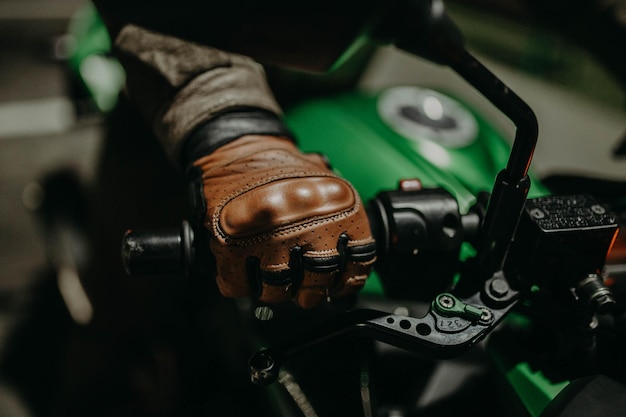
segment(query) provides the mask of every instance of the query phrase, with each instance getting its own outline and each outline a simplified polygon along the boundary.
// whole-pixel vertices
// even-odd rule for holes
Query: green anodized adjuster
[[[491,311],[485,307],[477,307],[463,302],[450,293],[442,293],[436,297],[432,304],[432,308],[440,315],[446,317],[459,317],[474,322],[480,321],[482,323],[490,322],[493,317],[493,315]]]

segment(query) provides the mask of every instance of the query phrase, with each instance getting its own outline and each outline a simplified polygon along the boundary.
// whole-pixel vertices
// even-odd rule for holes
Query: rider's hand
[[[313,307],[326,298],[350,294],[362,288],[375,260],[375,246],[364,207],[355,189],[345,180],[333,174],[319,155],[301,153],[291,140],[285,137],[262,134],[246,134],[219,146],[207,155],[196,159],[192,165],[200,170],[202,193],[205,205],[204,223],[212,236],[210,247],[216,259],[218,286],[223,295],[231,297],[256,296],[263,302],[274,303],[291,300],[303,308]]]

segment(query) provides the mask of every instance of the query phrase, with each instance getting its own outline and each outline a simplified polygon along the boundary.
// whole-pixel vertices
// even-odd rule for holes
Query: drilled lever
[[[438,359],[447,359],[460,355],[483,338],[495,327],[517,302],[516,292],[512,291],[506,303],[497,304],[493,307],[488,307],[483,300],[488,301],[480,292],[464,300],[448,293],[441,294],[435,298],[428,313],[423,318],[415,318],[367,309],[349,311],[313,331],[291,340],[287,343],[258,351],[249,360],[250,375],[252,382],[258,385],[268,385],[276,380],[282,364],[301,353],[328,341],[349,335],[363,336],[414,352],[427,358]]]

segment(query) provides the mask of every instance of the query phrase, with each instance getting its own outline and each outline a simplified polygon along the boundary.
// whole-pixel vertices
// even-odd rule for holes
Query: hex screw
[[[448,295],[441,295],[437,300],[440,306],[445,309],[451,309],[455,304],[455,300],[451,297]]]

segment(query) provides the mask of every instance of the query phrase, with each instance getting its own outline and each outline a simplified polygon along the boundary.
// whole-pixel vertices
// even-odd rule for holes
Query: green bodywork
[[[373,198],[378,192],[397,188],[399,180],[415,178],[420,180],[424,187],[443,187],[455,196],[463,213],[475,202],[475,195],[481,191],[491,191],[496,174],[506,165],[511,147],[494,128],[477,114],[472,113],[479,125],[478,135],[475,141],[465,147],[453,148],[437,145],[439,150],[448,154],[448,164],[444,169],[420,152],[420,146],[431,141],[418,141],[406,138],[397,133],[382,120],[377,111],[378,93],[353,91],[326,98],[309,100],[286,111],[287,123],[296,135],[301,149],[313,152],[322,152],[328,156],[334,169],[351,182],[359,192],[364,201]],[[531,178],[533,184],[528,197],[546,195],[547,191],[536,178]]]
[[[429,140],[419,141],[401,136],[385,123],[378,114],[377,103],[380,94],[354,91],[326,98],[309,100],[286,111],[286,120],[298,139],[299,146],[306,151],[324,153],[330,160],[334,169],[353,184],[364,201],[370,201],[378,192],[396,189],[401,179],[419,179],[424,187],[443,187],[455,197],[463,214],[474,204],[478,192],[491,190],[496,175],[506,164],[510,150],[508,143],[479,115],[473,114],[479,126],[477,139],[467,146],[459,148],[448,148],[435,144],[430,145],[447,154],[448,166],[444,170],[418,150],[423,143],[433,143]],[[383,291],[378,278],[373,272],[364,291],[374,293]],[[547,194],[547,190],[537,180],[533,178],[529,197],[535,197]],[[474,254],[473,247],[464,244],[460,258],[464,259]]]
[[[111,54],[111,38],[96,9],[90,2],[77,11],[71,20],[68,30],[69,41],[68,46],[70,52],[67,63],[80,87],[84,89],[92,105],[100,112],[107,112],[113,109],[117,102],[119,94],[123,87],[125,80],[124,70],[120,64]]]

